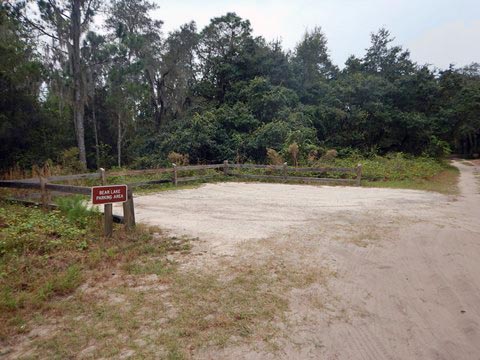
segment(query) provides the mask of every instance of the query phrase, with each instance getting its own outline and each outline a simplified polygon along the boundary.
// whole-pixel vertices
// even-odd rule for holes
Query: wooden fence
[[[362,165],[360,164],[353,168],[331,168],[327,167],[319,168],[310,168],[290,167],[285,163],[282,165],[268,165],[246,164],[231,164],[225,163],[227,175],[243,178],[275,180],[301,182],[327,183],[350,184],[361,186],[362,171]],[[302,173],[321,174],[328,173],[351,174],[355,175],[355,178],[346,179],[344,178],[331,178],[308,176],[296,176],[288,175],[291,173]],[[232,172],[227,169],[234,169],[238,170],[247,169],[264,169],[273,172],[277,172],[278,175],[252,174],[247,174],[239,172]]]
[[[0,187],[19,189],[23,189],[40,190],[41,194],[41,204],[45,209],[55,207],[51,200],[51,192],[71,194],[77,194],[91,196],[92,188],[90,187],[50,183],[53,181],[67,181],[87,179],[100,179],[102,184],[106,185],[106,174],[104,169],[100,169],[97,173],[76,174],[72,175],[43,177],[18,180],[0,180]],[[112,211],[112,204],[108,204],[104,205],[104,235],[108,237],[112,236],[113,224],[113,218],[119,222],[123,222],[128,229],[135,227],[135,219],[133,199],[133,194],[130,187],[127,192],[127,201],[123,203],[123,218],[117,216],[113,216]],[[35,203],[34,201],[30,201],[20,200],[24,203]]]
[[[106,172],[102,169],[95,173],[91,173],[12,180],[0,180],[0,187],[9,188],[40,190],[44,193],[53,191],[62,193],[91,195],[91,187],[60,184],[52,183],[76,180],[95,179],[101,180],[102,185],[107,184],[107,177],[118,176],[153,175],[170,174],[170,179],[157,179],[131,183],[127,183],[129,189],[151,185],[170,183],[176,185],[181,182],[204,180],[214,177],[214,175],[181,176],[181,172],[213,169],[222,171],[223,175],[242,178],[274,180],[301,182],[330,183],[361,185],[362,171],[362,165],[360,164],[353,168],[340,168],[328,167],[314,168],[290,167],[286,164],[280,165],[238,164],[233,164],[226,161],[221,164],[178,166],[174,164],[171,168],[163,168],[140,170],[131,170]],[[315,174],[324,174],[326,173],[349,174],[354,175],[354,178],[331,178],[312,176]],[[242,170],[256,170],[261,169],[276,173],[276,175],[262,174],[242,173]],[[292,176],[291,173],[311,173],[311,176]]]
[[[322,183],[329,184],[333,183],[338,184],[347,184],[360,186],[362,175],[362,165],[360,164],[352,168],[339,168],[331,167],[313,168],[289,167],[286,163],[282,165],[237,164],[233,164],[226,161],[221,164],[178,166],[175,164],[170,168],[163,168],[140,170],[128,170],[116,172],[108,172],[109,176],[156,175],[167,174],[171,174],[171,179],[163,179],[146,181],[127,184],[133,188],[143,186],[167,183],[172,183],[176,185],[181,182],[204,180],[214,177],[216,175],[203,175],[183,177],[179,175],[183,171],[191,171],[212,169],[223,171],[223,175],[228,176],[264,180],[274,180],[300,182]],[[315,174],[324,174],[326,173],[349,174],[353,175],[353,178],[334,178],[320,177],[312,176]],[[272,172],[277,172],[278,175],[241,173],[242,170],[255,170],[262,169]],[[291,173],[308,173],[313,174],[310,176],[292,176]]]
[[[128,195],[127,200],[123,205],[124,219],[117,217],[117,221],[123,222],[128,229],[135,225],[135,216],[133,198],[133,189],[139,187],[167,183],[177,184],[181,182],[204,180],[214,177],[216,175],[179,176],[184,172],[189,172],[201,170],[221,170],[224,176],[229,176],[250,179],[303,182],[349,184],[360,186],[362,175],[362,165],[360,164],[353,168],[331,168],[327,167],[317,168],[288,167],[286,163],[281,165],[232,164],[225,160],[222,164],[179,166],[175,164],[170,168],[164,168],[140,170],[128,170],[108,173],[108,176],[126,176],[171,174],[170,179],[157,179],[127,184],[128,188]],[[100,180],[102,185],[107,185],[107,174],[104,169],[100,169],[97,173],[92,173],[44,177],[15,180],[0,180],[0,188],[31,189],[41,191],[41,203],[44,208],[54,206],[51,202],[51,192],[85,195],[91,196],[91,187],[52,183],[65,181],[95,179]],[[112,233],[112,204],[106,204],[104,210],[104,234],[109,237]],[[325,173],[350,174],[354,178],[328,178],[315,176],[315,174],[325,174]],[[242,173],[242,170],[257,170],[262,169],[276,175],[268,174]],[[310,173],[312,176],[292,176],[291,173]]]

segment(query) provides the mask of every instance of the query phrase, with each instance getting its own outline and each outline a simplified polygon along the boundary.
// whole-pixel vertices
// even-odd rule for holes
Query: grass
[[[359,163],[362,163],[362,185],[370,187],[399,188],[434,191],[446,194],[454,194],[458,193],[458,189],[456,185],[459,173],[458,169],[450,165],[447,161],[423,157],[412,157],[399,153],[384,156],[374,156],[366,158],[355,156],[344,158],[337,158],[332,160],[327,164],[342,167],[352,167]]]
[[[45,356],[55,358],[67,358],[75,356],[85,349],[92,347],[90,357],[119,357],[127,351],[134,351],[137,358],[159,357],[169,359],[190,359],[193,353],[206,347],[213,349],[253,341],[261,341],[268,344],[270,351],[276,351],[276,345],[273,340],[281,330],[277,325],[285,320],[284,315],[288,308],[288,299],[283,295],[291,288],[304,288],[319,280],[323,281],[326,275],[324,269],[287,269],[273,262],[266,262],[261,264],[246,266],[229,264],[224,269],[230,276],[216,272],[180,271],[174,266],[168,272],[158,271],[158,267],[147,265],[140,271],[136,268],[131,268],[126,280],[107,286],[94,286],[91,292],[77,292],[68,300],[59,301],[53,307],[55,313],[63,314],[61,331],[55,329],[50,336],[35,341],[34,345]],[[153,273],[157,275],[152,282],[147,281]]]
[[[5,202],[0,202],[0,347],[4,348],[19,335],[44,329],[46,333],[29,343],[33,351],[29,357],[70,358],[85,350],[90,358],[126,356],[132,350],[138,358],[160,357],[174,359],[190,358],[195,351],[204,347],[218,347],[250,341],[262,341],[275,350],[274,339],[280,330],[276,325],[283,321],[289,304],[285,294],[293,288],[304,288],[316,283],[324,284],[327,274],[323,269],[286,267],[275,261],[268,261],[247,265],[227,261],[217,270],[192,271],[177,265],[184,255],[189,253],[191,240],[164,236],[159,229],[139,227],[129,233],[116,224],[113,239],[104,239],[101,234],[101,216],[97,213],[85,212],[73,197],[61,206],[62,210],[47,212],[35,207],[25,207]],[[350,159],[336,159],[329,165],[350,167],[361,161],[364,165],[364,186],[405,188],[435,191],[448,194],[455,193],[458,171],[446,163],[424,158],[408,158],[399,155],[388,158]],[[140,193],[197,187],[203,182],[194,182],[174,187],[170,184],[141,189]],[[375,238],[372,233],[362,234],[351,240],[360,247]],[[128,179],[111,179],[121,183]]]
[[[67,213],[59,211],[44,212],[41,208],[25,207],[1,201],[0,209],[0,341],[4,341],[10,336],[27,330],[24,325],[34,312],[42,312],[48,310],[51,301],[57,297],[73,293],[84,280],[87,272],[110,266],[120,261],[124,262],[143,253],[153,254],[166,252],[167,243],[156,244],[151,242],[152,236],[147,230],[140,227],[132,232],[126,232],[118,225],[112,239],[106,240],[101,236],[101,215],[89,212],[81,221],[69,217]]]
[[[354,156],[343,158],[337,158],[326,161],[321,161],[308,166],[313,167],[344,167],[351,168],[356,167],[358,163],[362,164],[362,186],[388,188],[397,188],[421,190],[439,192],[445,194],[458,194],[458,189],[457,184],[459,173],[458,169],[450,164],[446,161],[423,157],[411,157],[398,153],[383,157],[377,156],[366,158],[358,156]],[[354,174],[325,173],[320,175],[327,178],[350,179],[356,178]],[[260,174],[265,175],[268,171],[261,169],[246,170],[245,172],[253,174]],[[296,174],[292,173],[288,175],[317,177],[319,174],[308,173]],[[241,178],[241,181],[246,182],[250,181],[259,182],[272,182],[268,179],[260,180],[253,180]],[[281,175],[281,171],[270,171],[274,175]],[[228,178],[234,182],[237,178]],[[297,183],[299,182],[288,181],[288,183]]]
[[[362,182],[362,185],[368,187],[386,188],[407,189],[429,191],[437,192],[448,195],[455,195],[459,193],[458,184],[459,170],[453,166],[447,166],[442,170],[432,176],[426,177],[419,177],[408,179],[398,180],[371,181],[367,180]]]
[[[254,341],[266,342],[273,352],[277,346],[273,340],[281,329],[277,325],[283,322],[289,303],[285,295],[291,288],[303,288],[317,282],[324,283],[326,276],[325,269],[285,267],[283,263],[271,259],[248,265],[226,260],[215,270],[204,269],[195,271],[181,268],[178,264],[190,251],[192,239],[163,236],[160,229],[138,227],[135,231],[127,232],[117,225],[112,239],[104,239],[101,235],[101,217],[96,213],[87,213],[85,222],[79,222],[69,216],[68,211],[45,212],[40,208],[20,206],[10,203],[1,203],[0,224],[0,239],[4,250],[0,257],[0,346],[6,349],[17,342],[17,349],[23,350],[26,358],[72,358],[85,351],[90,358],[127,356],[130,350],[139,358],[160,357],[170,359],[189,359],[193,352],[206,347],[220,347]],[[18,342],[22,334],[28,335],[26,342]]]

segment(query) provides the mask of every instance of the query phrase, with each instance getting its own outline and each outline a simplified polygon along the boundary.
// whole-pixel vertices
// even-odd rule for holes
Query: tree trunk
[[[469,133],[468,138],[469,149],[469,153],[471,156],[474,152],[474,142],[473,138],[474,138],[472,133]]]
[[[472,154],[478,154],[478,140],[477,142],[478,135],[477,133],[473,133],[473,149]]]
[[[95,96],[93,92],[92,97],[92,118],[94,134],[95,145],[96,155],[96,165],[98,169],[100,166],[100,157],[98,133],[96,117],[95,100]]]
[[[81,27],[81,0],[73,0],[71,15],[71,30],[70,34],[73,44],[70,56],[72,65],[74,86],[73,93],[73,102],[74,122],[80,161],[86,169],[87,166],[85,145],[84,114],[84,103],[82,77],[81,66],[80,41]]]
[[[155,130],[157,131],[162,127],[165,113],[165,82],[166,76],[170,73],[168,71],[160,75],[160,79],[157,79],[154,73],[148,69],[145,70],[145,75],[149,85],[150,91],[151,103],[154,110],[154,116]]]
[[[117,163],[118,167],[121,167],[121,157],[122,137],[121,118],[120,112],[117,116],[117,126],[118,130],[117,143]]]

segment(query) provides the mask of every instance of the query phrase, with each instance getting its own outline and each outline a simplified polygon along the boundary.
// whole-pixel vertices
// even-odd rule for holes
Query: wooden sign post
[[[93,205],[104,205],[104,236],[111,237],[113,230],[113,203],[124,203],[124,217],[127,227],[132,227],[135,222],[133,212],[133,201],[131,193],[128,189],[127,185],[106,185],[106,176],[105,171],[102,167],[100,170],[102,183],[102,186],[94,186],[91,190],[91,196]],[[130,204],[129,199],[131,199]]]

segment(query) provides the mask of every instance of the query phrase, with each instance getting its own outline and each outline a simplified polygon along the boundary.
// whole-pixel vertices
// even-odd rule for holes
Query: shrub
[[[107,168],[111,167],[114,163],[112,153],[112,149],[110,145],[104,143],[100,143],[98,147],[99,153],[99,164],[97,164],[97,167]]]
[[[73,248],[85,234],[87,230],[79,227],[76,221],[73,221],[59,211],[55,211],[45,212],[38,208],[30,208],[19,206],[8,205],[8,207],[0,206],[0,223],[3,225],[0,228],[0,258],[7,254],[38,253],[43,254],[59,247],[69,247]]]
[[[443,158],[447,156],[451,153],[451,149],[448,143],[445,141],[439,139],[435,136],[431,136],[430,141],[424,152],[424,155],[427,156],[435,158]]]
[[[96,211],[88,208],[85,200],[80,194],[75,196],[60,197],[56,200],[58,204],[60,210],[65,213],[65,214],[70,221],[74,222],[83,227],[86,227],[89,217],[96,213]]]
[[[298,145],[295,141],[294,143],[290,144],[288,148],[288,151],[292,159],[293,165],[293,166],[297,167],[298,165],[299,146]]]
[[[276,150],[269,148],[267,148],[267,155],[268,163],[271,165],[281,165],[284,163],[284,159],[282,157]]]
[[[334,149],[329,149],[331,150],[327,150],[325,154],[322,156],[321,160],[324,161],[330,161],[334,160],[337,156],[338,154],[336,150]]]
[[[184,166],[189,164],[189,155],[187,154],[183,154],[175,152],[170,152],[167,157],[170,162],[180,166]]]
[[[327,162],[323,158],[314,165],[319,167],[326,165],[338,167],[354,167],[359,163],[363,164],[362,176],[365,180],[374,181],[399,181],[421,179],[429,179],[443,171],[446,165],[442,162],[428,157],[410,157],[402,153],[391,153],[383,157],[381,156],[360,157],[356,155],[343,158],[338,157]]]
[[[60,158],[60,162],[62,167],[64,171],[71,173],[78,173],[84,171],[85,169],[83,165],[79,159],[79,150],[77,147],[73,147],[63,151]]]

